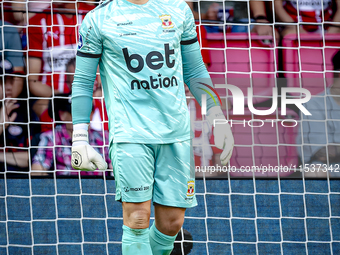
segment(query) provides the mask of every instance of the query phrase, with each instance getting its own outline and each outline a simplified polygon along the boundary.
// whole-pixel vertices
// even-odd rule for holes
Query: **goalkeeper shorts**
[[[151,200],[155,203],[167,206],[186,208],[193,207],[197,205],[195,194],[195,171],[194,160],[192,151],[191,140],[169,144],[145,144],[123,143],[113,143],[110,147],[110,156],[112,160],[113,169],[116,187],[116,200],[124,202],[130,202],[137,203]]]

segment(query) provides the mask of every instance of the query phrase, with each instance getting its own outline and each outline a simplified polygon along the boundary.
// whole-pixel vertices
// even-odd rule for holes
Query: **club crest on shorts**
[[[162,23],[162,28],[165,29],[170,29],[174,27],[173,22],[171,20],[171,15],[167,14],[163,15],[160,15],[159,18],[161,19]]]
[[[194,195],[194,190],[195,182],[193,181],[188,181],[187,184],[188,185],[187,196],[190,197]]]

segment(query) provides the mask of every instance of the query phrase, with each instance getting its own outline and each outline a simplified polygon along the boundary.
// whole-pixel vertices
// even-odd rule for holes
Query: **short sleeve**
[[[185,19],[184,23],[183,32],[181,39],[181,43],[182,45],[186,45],[191,44],[197,42],[197,36],[195,22],[192,12],[188,5],[186,3],[185,12]]]
[[[102,41],[100,32],[96,24],[95,23],[93,15],[92,17],[93,12],[89,12],[85,17],[83,21],[79,30],[79,34],[78,49],[77,55],[83,57],[98,58],[101,56],[102,50]]]

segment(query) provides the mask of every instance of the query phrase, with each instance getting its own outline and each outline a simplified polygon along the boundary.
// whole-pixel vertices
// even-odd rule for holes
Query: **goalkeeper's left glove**
[[[222,165],[226,165],[230,159],[231,157],[234,145],[234,140],[232,132],[230,126],[225,117],[220,107],[218,106],[214,106],[208,110],[206,117],[209,123],[209,124],[214,126],[214,142],[216,147],[223,150],[223,151],[220,156],[220,158]]]
[[[73,126],[72,151],[72,156],[71,163],[73,168],[78,170],[93,171],[97,169],[101,170],[105,170],[108,168],[107,164],[100,154],[91,146],[89,145],[88,140],[88,130],[87,132],[88,124],[77,124]]]

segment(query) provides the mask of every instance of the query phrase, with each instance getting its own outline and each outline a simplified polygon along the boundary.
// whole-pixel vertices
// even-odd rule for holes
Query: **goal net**
[[[337,18],[337,2],[332,0],[289,1],[200,1],[187,1],[193,12],[203,58],[222,103],[222,109],[233,132],[235,145],[229,164],[222,167],[220,159],[221,150],[214,146],[213,128],[208,126],[201,108],[190,92],[186,92],[192,126],[196,176],[195,189],[198,206],[187,210],[183,230],[177,239],[172,255],[181,254],[340,254],[340,165],[339,134],[340,56],[336,57],[340,47],[340,22]],[[75,54],[78,42],[78,29],[86,13],[95,7],[99,1],[18,1],[1,1],[2,12],[1,35],[2,72],[0,134],[0,160],[2,168],[0,175],[0,254],[121,254],[122,216],[121,204],[115,201],[115,185],[111,165],[107,171],[81,172],[69,169],[71,152],[70,131],[70,87],[75,69]],[[91,116],[92,143],[109,163],[108,122],[103,97],[99,73],[95,82],[93,108]],[[152,208],[151,221],[155,218]],[[283,10],[289,16],[281,15]]]

